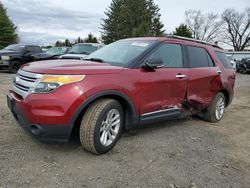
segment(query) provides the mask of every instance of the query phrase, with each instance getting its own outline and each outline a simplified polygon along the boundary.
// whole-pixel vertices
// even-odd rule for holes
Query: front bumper
[[[10,61],[0,60],[0,67],[8,67],[10,63]]]
[[[70,124],[66,125],[59,125],[55,124],[51,125],[49,124],[45,124],[33,123],[29,121],[27,115],[28,117],[26,110],[24,110],[22,101],[19,100],[13,93],[9,92],[7,96],[7,102],[8,106],[14,117],[18,123],[23,129],[34,137],[40,139],[40,140],[51,141],[66,141],[70,138],[73,125]]]

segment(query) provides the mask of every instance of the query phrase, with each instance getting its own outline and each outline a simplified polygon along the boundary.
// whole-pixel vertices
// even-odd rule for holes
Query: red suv
[[[42,139],[67,140],[75,131],[79,134],[81,143],[85,149],[97,154],[105,153],[112,149],[118,140],[123,129],[129,129],[137,125],[142,125],[147,123],[160,122],[170,119],[181,118],[195,114],[200,114],[206,121],[215,122],[221,120],[225,108],[232,102],[235,78],[235,73],[231,66],[230,62],[222,50],[215,46],[199,41],[174,36],[163,38],[137,38],[121,40],[106,46],[88,56],[83,60],[57,60],[26,64],[19,70],[14,79],[12,88],[9,92],[7,98],[9,108],[21,126],[34,136]]]

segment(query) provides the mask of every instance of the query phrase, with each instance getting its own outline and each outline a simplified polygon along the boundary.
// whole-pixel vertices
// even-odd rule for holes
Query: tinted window
[[[27,46],[25,49],[25,51],[29,51],[30,53],[34,53],[34,48],[30,46]]]
[[[211,59],[211,58],[205,49],[203,48],[188,46],[187,47],[189,55],[189,59],[190,65],[191,68],[200,67],[213,67],[214,65]]]
[[[159,47],[156,51],[152,53],[148,59],[160,59],[162,60],[165,67],[183,67],[182,50],[181,45],[175,44],[171,44],[167,43],[169,44],[165,44]]]
[[[217,56],[224,68],[231,69],[233,68],[229,59],[226,55],[225,53],[221,52],[216,52],[216,54]]]

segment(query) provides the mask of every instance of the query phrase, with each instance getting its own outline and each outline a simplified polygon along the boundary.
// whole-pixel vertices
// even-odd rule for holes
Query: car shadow
[[[142,135],[153,134],[156,132],[162,131],[162,129],[169,129],[173,127],[176,127],[185,126],[187,121],[193,120],[198,121],[202,121],[200,117],[196,116],[190,116],[192,117],[187,117],[182,119],[165,121],[160,123],[148,124],[141,126],[128,130],[124,130],[122,134],[121,139],[124,137],[124,138],[129,137],[133,137],[138,135]],[[70,138],[68,142],[64,142],[46,141],[38,140],[34,138],[32,139],[39,143],[43,145],[46,149],[56,151],[70,152],[81,151],[85,151],[79,148],[82,148],[79,137],[77,136],[73,136],[75,137]]]

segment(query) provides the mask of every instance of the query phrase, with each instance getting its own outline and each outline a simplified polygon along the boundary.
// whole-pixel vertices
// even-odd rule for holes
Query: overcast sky
[[[23,43],[38,43],[40,44],[53,43],[57,40],[61,40],[67,38],[71,40],[75,39],[78,36],[84,37],[90,32],[99,37],[100,35],[100,26],[103,17],[105,17],[104,11],[110,4],[111,0],[72,0],[68,1],[58,0],[0,0],[8,10],[8,15],[18,27],[18,33]],[[162,17],[161,18],[167,32],[172,32],[174,28],[184,21],[184,14],[185,10],[192,9],[202,10],[204,12],[209,12],[222,13],[225,8],[234,8],[242,12],[246,7],[250,5],[250,0],[155,0],[155,3],[159,5]]]

